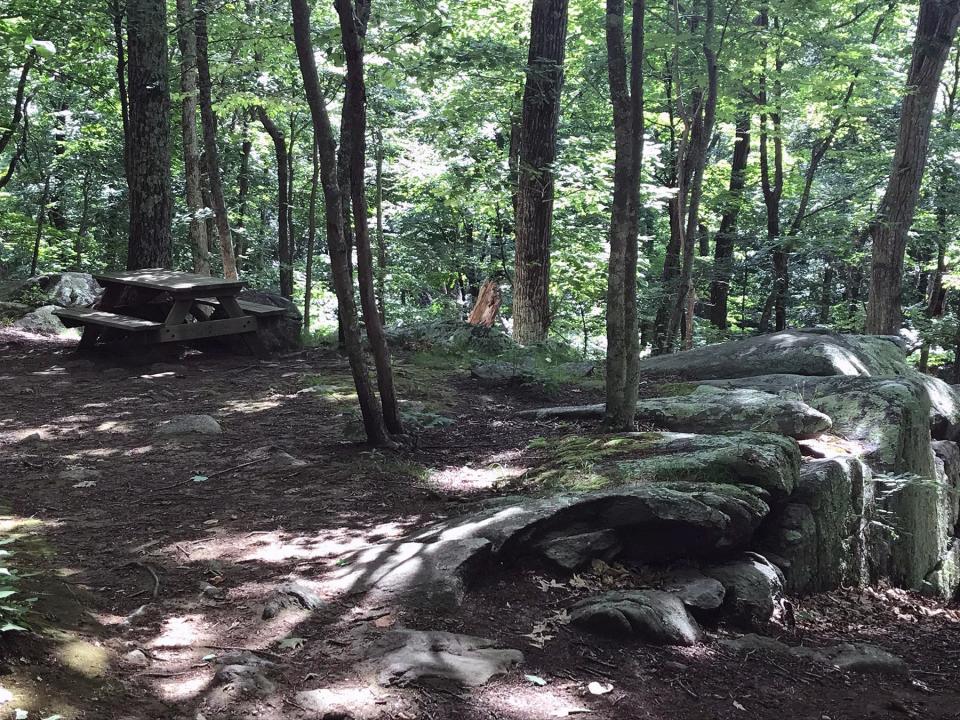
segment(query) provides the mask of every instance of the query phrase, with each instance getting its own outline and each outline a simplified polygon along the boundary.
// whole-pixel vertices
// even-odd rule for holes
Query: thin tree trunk
[[[217,234],[221,250],[224,277],[228,279],[237,279],[238,275],[234,249],[223,191],[217,145],[217,119],[212,106],[212,83],[209,68],[207,18],[210,10],[211,0],[199,0],[195,22],[197,61],[199,80],[199,99],[203,133],[204,155],[207,166],[207,179],[217,227]]]
[[[35,235],[35,240],[31,260],[30,277],[36,276],[37,271],[44,226],[47,215],[47,208],[50,191],[50,176],[46,175],[44,181],[44,186],[38,206]]]
[[[728,300],[733,269],[733,254],[736,237],[737,222],[742,205],[750,147],[750,133],[751,117],[749,112],[741,111],[736,118],[736,130],[729,186],[729,201],[724,210],[715,240],[714,253],[714,277],[710,287],[711,301],[711,321],[714,326],[724,330],[728,329]]]
[[[869,227],[873,242],[870,296],[867,308],[866,331],[872,334],[898,334],[901,322],[901,286],[907,235],[913,220],[926,161],[930,129],[942,70],[955,36],[960,15],[960,0],[921,0],[912,58],[906,85],[908,89],[902,104],[898,139],[888,184],[877,215]]]
[[[311,37],[309,7],[306,0],[291,0],[293,15],[293,30],[299,65],[319,147],[321,182],[324,195],[327,241],[330,254],[332,279],[338,300],[339,317],[344,337],[344,346],[347,353],[357,393],[365,430],[369,443],[376,445],[390,445],[379,404],[372,390],[362,348],[347,249],[344,241],[342,201],[338,179],[336,144],[318,77]]]
[[[305,285],[304,298],[304,332],[309,334],[311,326],[312,293],[313,285],[313,265],[316,240],[316,224],[317,201],[320,169],[317,138],[314,132],[312,147],[312,171],[308,211],[308,231],[306,255]]]
[[[112,21],[114,37],[115,71],[121,114],[121,120],[123,132],[123,163],[125,175],[129,185],[130,177],[130,127],[129,96],[126,79],[127,73],[127,62],[124,47],[124,39],[123,22],[125,11],[119,0],[109,0],[108,6]]]
[[[369,0],[334,0],[338,12],[347,68],[343,123],[352,126],[352,143],[349,156],[349,171],[354,233],[357,256],[357,274],[363,318],[375,366],[384,422],[388,431],[395,435],[402,434],[403,430],[396,396],[389,349],[377,307],[374,272],[368,225],[368,212],[365,183],[366,139],[366,94],[364,74],[363,45],[370,9]]]
[[[248,238],[246,228],[250,173],[249,169],[252,146],[252,142],[249,136],[249,126],[248,117],[245,113],[243,123],[243,138],[241,145],[240,165],[238,175],[238,199],[237,224],[233,230],[235,254],[239,272],[244,269],[246,256],[248,249]]]
[[[193,269],[195,273],[209,276],[211,272],[208,241],[205,224],[199,213],[204,207],[201,188],[200,156],[197,138],[197,96],[196,39],[194,27],[194,12],[191,0],[177,0],[177,36],[181,57],[181,70],[180,87],[182,95],[181,108],[182,120],[181,124],[187,207],[190,214],[189,235],[193,252]]]
[[[278,252],[280,287],[280,294],[288,299],[293,297],[293,273],[289,227],[289,215],[288,152],[284,135],[278,126],[268,115],[262,106],[257,106],[255,110],[257,117],[272,140],[274,146],[277,169],[277,194]]]
[[[531,35],[524,94],[520,137],[513,308],[513,336],[519,343],[535,343],[545,340],[550,323],[549,302],[550,257],[554,188],[553,164],[556,156],[556,134],[560,108],[567,25],[568,0],[533,0]]]
[[[611,216],[607,298],[607,355],[605,423],[613,429],[630,430],[634,425],[639,376],[639,333],[636,301],[639,210],[639,186],[642,164],[644,123],[642,62],[644,47],[645,0],[633,0],[630,70],[628,79],[624,34],[624,0],[606,0],[606,28],[607,62],[615,140],[614,195]]]
[[[382,132],[378,127],[375,131],[375,179],[376,201],[376,233],[377,255],[377,301],[380,318],[382,323],[386,323],[385,306],[385,288],[388,266],[386,246],[383,224],[383,177],[384,149]]]
[[[129,166],[129,192],[130,220],[127,265],[128,269],[172,266],[171,218],[172,208],[170,169],[170,101],[168,85],[166,7],[164,0],[130,0],[127,5],[128,53],[129,133],[130,147],[137,149],[137,161]]]

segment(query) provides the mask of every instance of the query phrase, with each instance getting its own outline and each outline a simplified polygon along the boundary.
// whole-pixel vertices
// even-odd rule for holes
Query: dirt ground
[[[591,388],[493,390],[480,387],[463,370],[410,354],[396,358],[399,390],[421,412],[455,421],[420,432],[415,449],[396,453],[374,452],[343,437],[343,427],[353,419],[351,390],[345,362],[330,350],[314,349],[265,361],[231,355],[192,355],[176,363],[134,367],[76,356],[73,342],[0,332],[0,529],[18,533],[16,564],[39,573],[28,582],[39,598],[31,622],[37,633],[0,636],[0,718],[200,719],[325,717],[296,700],[300,690],[324,689],[342,708],[326,718],[533,719],[582,715],[591,718],[812,718],[960,718],[960,609],[891,589],[847,590],[795,600],[797,627],[779,632],[790,645],[869,641],[903,657],[911,671],[906,679],[844,674],[797,660],[725,652],[715,641],[729,630],[711,630],[709,643],[693,648],[659,648],[628,640],[602,640],[557,623],[558,612],[583,590],[534,568],[503,568],[470,593],[459,613],[443,616],[373,605],[361,596],[329,595],[323,612],[288,610],[270,620],[260,619],[264,603],[277,585],[296,577],[322,581],[336,573],[347,553],[465,511],[471,502],[497,493],[496,483],[522,470],[531,438],[564,433],[563,427],[511,419],[516,409],[595,396]],[[358,657],[379,634],[396,627],[449,630],[490,637],[525,653],[521,668],[478,689],[379,687],[358,670]],[[216,656],[246,649],[273,663],[274,690],[262,698],[243,697],[213,683]],[[158,435],[156,425],[174,415],[208,413],[221,422],[223,434],[175,439]],[[591,681],[610,690],[596,696],[586,689]],[[274,461],[281,449],[301,463]],[[588,582],[608,583],[602,572]]]

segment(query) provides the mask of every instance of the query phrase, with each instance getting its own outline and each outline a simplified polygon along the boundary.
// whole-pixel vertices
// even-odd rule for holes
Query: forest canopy
[[[556,337],[592,353],[606,349],[611,286],[632,297],[618,327],[639,331],[639,348],[665,352],[755,332],[820,324],[849,332],[869,326],[870,260],[879,242],[893,254],[873,267],[873,280],[898,291],[876,306],[904,308],[904,323],[924,347],[923,365],[952,363],[960,338],[954,265],[959,140],[955,124],[960,55],[954,45],[957,3],[842,0],[606,2],[419,2],[375,0],[306,5],[316,76],[340,165],[360,173],[364,209],[346,193],[345,251],[352,249],[351,213],[365,215],[378,313],[387,324],[434,317],[465,317],[487,279],[503,292],[502,314],[524,342]],[[314,151],[315,122],[294,37],[294,15],[288,2],[101,2],[9,0],[0,4],[0,50],[6,70],[0,132],[0,275],[12,278],[65,270],[93,271],[130,266],[131,240],[169,232],[169,256],[147,254],[144,261],[241,278],[258,287],[273,287],[311,309],[313,332],[336,328],[321,161]],[[168,172],[170,208],[138,198]],[[617,216],[617,186],[630,225],[618,241],[610,225]],[[142,46],[139,39],[159,17],[163,46]],[[942,57],[924,56],[925,22]],[[620,162],[636,164],[637,180],[616,174]],[[608,271],[634,262],[638,272],[608,278]],[[898,168],[919,154],[911,172],[890,172],[896,151]],[[350,67],[364,83],[351,102]],[[162,76],[136,79],[134,66],[160,71]],[[134,97],[135,84],[164,91]],[[875,317],[873,332],[900,321]],[[902,273],[895,260],[903,240]]]

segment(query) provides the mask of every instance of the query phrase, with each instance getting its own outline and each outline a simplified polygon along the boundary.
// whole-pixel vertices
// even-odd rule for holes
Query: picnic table
[[[245,286],[245,282],[163,269],[143,269],[94,276],[106,290],[96,308],[60,308],[54,312],[66,325],[84,327],[79,349],[86,350],[94,348],[100,340],[144,345],[183,342],[222,336],[239,335],[253,353],[263,354],[263,347],[257,334],[258,318],[283,314],[283,308],[239,300],[237,296]],[[163,320],[148,319],[164,306],[157,302],[173,301]]]

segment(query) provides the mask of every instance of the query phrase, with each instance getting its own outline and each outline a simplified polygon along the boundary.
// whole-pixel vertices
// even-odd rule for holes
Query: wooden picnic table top
[[[238,280],[230,280],[191,273],[181,272],[158,268],[152,268],[95,275],[94,277],[103,284],[123,285],[170,292],[180,292],[203,291],[215,296],[219,292],[234,294],[245,286],[245,282]]]

